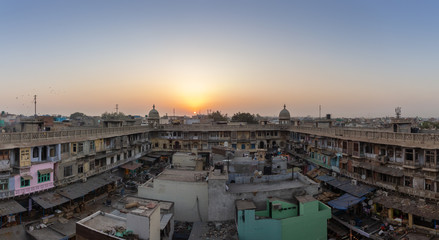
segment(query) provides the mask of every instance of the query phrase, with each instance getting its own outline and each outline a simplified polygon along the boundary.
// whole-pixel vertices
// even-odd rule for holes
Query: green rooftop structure
[[[283,239],[312,240],[320,240],[327,239],[327,220],[331,218],[331,211],[329,207],[308,195],[305,196],[297,196],[295,200],[290,202],[279,198],[268,198],[266,204],[266,210],[256,211],[256,207],[253,201],[245,200],[236,200],[236,221],[238,228],[239,240],[246,240],[268,239],[279,240]]]

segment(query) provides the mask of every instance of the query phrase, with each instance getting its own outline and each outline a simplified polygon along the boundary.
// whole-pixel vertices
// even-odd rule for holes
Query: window
[[[90,141],[89,145],[90,143],[90,146],[89,147],[91,151],[95,150],[95,142],[94,141]]]
[[[83,164],[78,164],[78,174],[83,173]]]
[[[251,144],[251,149],[255,149],[255,144]]]
[[[72,165],[64,167],[64,177],[67,177],[72,175],[73,174],[72,171]]]
[[[235,149],[236,149],[236,144],[232,144],[232,148]]]
[[[63,143],[65,144],[61,144],[61,153],[64,153],[69,152],[70,149],[69,144],[70,143]]]
[[[79,153],[83,152],[83,143],[81,142],[82,143],[78,143],[78,151]]]
[[[117,156],[117,161],[120,161],[121,159],[121,155],[119,153]]]
[[[72,143],[72,152],[76,153],[77,151],[77,143]]]
[[[412,177],[405,176],[404,179],[404,186],[408,187],[412,187],[413,180]]]
[[[20,187],[26,187],[30,186],[30,181],[29,179],[27,180],[22,177],[20,179]]]
[[[9,150],[0,150],[0,160],[8,160],[9,158]]]
[[[245,149],[246,145],[245,147],[245,144],[242,144],[241,147],[241,149]]]
[[[32,157],[35,158],[39,158],[39,148],[38,147],[34,147],[33,150]]]
[[[41,175],[39,171],[38,173],[38,183],[40,183],[50,181],[50,173],[42,174]]]
[[[425,153],[425,160],[426,164],[434,164],[435,153],[434,150],[426,150]]]
[[[114,157],[111,157],[111,159],[110,163],[112,164],[114,161]]]
[[[50,157],[55,157],[55,146],[51,146],[50,145],[49,150]]]
[[[428,179],[425,179],[425,190],[432,191],[433,189],[433,181]]]
[[[91,161],[90,160],[89,165],[90,170],[94,170],[95,166],[95,161]]]
[[[8,190],[8,184],[9,180],[7,179],[0,179],[0,190]]]
[[[407,149],[405,152],[405,160],[409,161],[413,161],[414,157],[413,156],[413,150],[411,149]]]

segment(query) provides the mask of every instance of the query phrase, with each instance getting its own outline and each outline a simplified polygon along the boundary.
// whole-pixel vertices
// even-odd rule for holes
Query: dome
[[[290,112],[286,109],[286,105],[284,105],[284,110],[283,108],[279,114],[279,120],[290,120]]]
[[[159,116],[159,112],[155,109],[155,105],[153,105],[153,109],[149,112],[148,117],[148,119],[157,119],[161,118]]]

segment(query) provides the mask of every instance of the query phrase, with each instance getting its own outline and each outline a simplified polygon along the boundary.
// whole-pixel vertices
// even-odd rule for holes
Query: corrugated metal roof
[[[373,191],[375,188],[360,184],[354,185],[349,183],[347,184],[346,184],[338,186],[339,189],[352,195],[356,197],[361,197]]]
[[[161,217],[160,226],[160,230],[163,230],[169,222],[173,215],[172,213],[167,213],[169,214],[165,214]]]
[[[58,206],[69,201],[69,199],[55,192],[46,192],[46,193],[35,195],[31,197],[32,200],[45,209],[51,208],[57,206]]]
[[[14,214],[27,211],[26,210],[26,209],[17,202],[14,200],[10,200],[6,201],[1,201],[0,204],[0,216],[5,216],[10,214]]]
[[[106,173],[90,178],[85,182],[80,182],[74,183],[70,185],[57,190],[57,192],[63,196],[68,198],[72,200],[83,196],[94,190],[111,183],[116,181],[120,179],[120,177]]]
[[[142,163],[130,162],[131,163],[127,163],[121,166],[120,167],[124,169],[133,170],[134,170],[141,167],[143,165]]]

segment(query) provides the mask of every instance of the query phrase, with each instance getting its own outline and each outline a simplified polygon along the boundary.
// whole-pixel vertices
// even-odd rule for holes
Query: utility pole
[[[319,119],[321,119],[321,105],[319,105]]]
[[[37,99],[37,95],[34,95],[34,115],[36,120],[37,114],[36,109]]]

